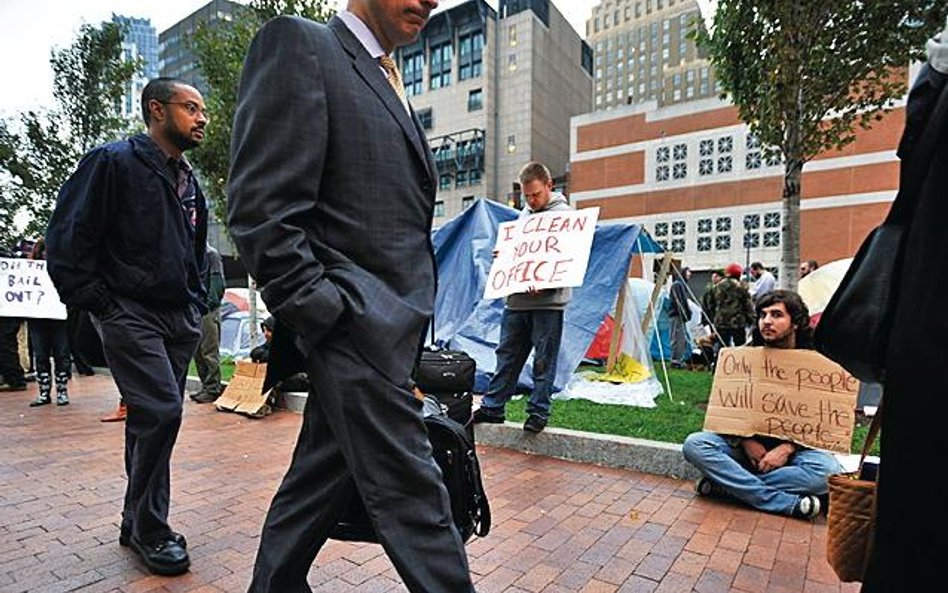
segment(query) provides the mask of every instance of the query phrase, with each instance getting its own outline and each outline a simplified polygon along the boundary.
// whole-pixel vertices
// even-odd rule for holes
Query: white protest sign
[[[595,228],[599,213],[599,207],[572,211],[557,211],[545,212],[519,218],[499,225],[497,242],[495,246],[497,253],[488,275],[484,297],[490,299],[525,292],[530,288],[543,289],[581,286],[586,272]]]
[[[36,260],[0,258],[0,317],[60,319],[66,319],[67,312],[47,272],[45,260]]]
[[[718,358],[704,425],[705,430],[739,436],[766,435],[795,442],[805,446],[850,454],[859,381],[836,363],[811,350],[794,350],[759,347],[721,348]]]

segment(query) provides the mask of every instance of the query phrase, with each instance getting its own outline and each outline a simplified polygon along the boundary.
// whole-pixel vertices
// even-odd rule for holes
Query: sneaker
[[[539,433],[543,431],[547,424],[547,420],[544,419],[537,415],[531,414],[523,425],[523,430],[528,432]]]
[[[206,391],[200,391],[202,392],[193,393],[189,396],[193,401],[199,404],[209,403],[213,403],[219,397],[220,393],[214,393]]]
[[[472,422],[476,424],[480,423],[501,424],[505,423],[505,417],[503,413],[499,414],[488,412],[483,408],[479,408],[473,412]]]
[[[819,516],[821,509],[821,504],[819,499],[817,496],[809,495],[803,495],[799,500],[792,512],[792,516],[808,520],[813,520]]]
[[[726,493],[720,485],[708,477],[702,476],[695,483],[695,491],[699,496],[718,497],[722,497],[726,496]]]

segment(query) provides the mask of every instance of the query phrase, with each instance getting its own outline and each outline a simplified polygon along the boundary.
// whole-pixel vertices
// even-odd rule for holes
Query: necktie
[[[403,105],[408,109],[407,99],[404,90],[404,86],[402,77],[397,65],[393,59],[387,55],[382,55],[379,59],[379,63],[386,73],[388,81],[396,93]]]

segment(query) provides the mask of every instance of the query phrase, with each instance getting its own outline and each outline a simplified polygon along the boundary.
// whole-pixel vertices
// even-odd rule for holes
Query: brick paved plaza
[[[124,489],[122,424],[101,424],[97,418],[115,406],[118,393],[109,377],[76,378],[71,384],[72,406],[31,409],[27,404],[35,395],[35,384],[26,392],[0,394],[0,592],[245,592],[261,525],[270,499],[288,463],[301,416],[284,412],[254,421],[188,402],[182,431],[173,457],[171,526],[187,536],[192,560],[191,573],[174,579],[149,575],[132,551],[117,544],[120,505]],[[825,518],[814,524],[759,513],[725,502],[695,498],[688,482],[484,447],[479,451],[495,523],[490,535],[467,545],[478,593],[505,592],[788,592],[821,593],[858,591],[858,586],[840,584],[824,559]],[[405,591],[380,545],[332,543],[324,547],[309,577],[313,590],[327,593]]]

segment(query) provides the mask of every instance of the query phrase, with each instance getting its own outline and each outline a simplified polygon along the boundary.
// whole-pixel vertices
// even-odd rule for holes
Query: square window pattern
[[[663,250],[668,250],[668,241],[664,239],[662,239],[657,241],[660,247],[661,246]]]
[[[762,165],[762,160],[759,151],[755,151],[746,153],[745,158],[745,168],[751,170],[759,169]]]
[[[434,205],[434,213],[433,213],[435,217],[443,217],[445,214],[445,206],[443,201],[436,201]]]
[[[672,224],[671,231],[672,235],[684,235],[686,231],[686,225],[685,221],[674,221]]]
[[[709,158],[707,159],[703,159],[699,161],[699,175],[704,176],[713,174],[714,170],[713,160]]]
[[[713,155],[714,149],[714,141],[710,139],[706,139],[699,142],[699,154],[702,156],[708,156]]]
[[[764,233],[764,237],[763,241],[765,247],[778,247],[780,244],[780,233],[776,231],[768,231]]]
[[[745,214],[743,224],[744,228],[748,230],[759,229],[761,223],[759,214],[751,214],[746,216]]]
[[[731,172],[733,167],[732,156],[723,156],[718,158],[718,173],[724,173]]]
[[[687,167],[685,163],[675,163],[673,167],[673,179],[682,179],[686,178],[687,174]]]
[[[731,228],[731,217],[718,217],[715,222],[715,227],[717,232],[730,232]]]
[[[664,222],[660,223],[656,223],[654,233],[656,237],[663,237],[668,235],[669,227],[668,223]]]
[[[668,165],[660,165],[656,171],[656,177],[657,181],[667,181],[669,178],[669,169]]]
[[[781,216],[779,212],[764,213],[764,228],[779,228],[780,224]]]
[[[731,136],[725,136],[718,139],[718,153],[728,153],[732,152],[733,146],[733,141]]]
[[[685,250],[685,239],[673,239],[672,244],[671,251],[677,253],[683,253]]]
[[[756,248],[760,246],[760,233],[745,233],[743,240],[743,248]]]
[[[668,162],[670,154],[669,147],[660,147],[657,152],[657,162],[662,163]]]
[[[715,238],[715,249],[720,251],[721,250],[729,250],[731,246],[731,237],[728,235],[717,235]]]
[[[698,233],[710,233],[712,230],[712,219],[708,218],[698,219]]]
[[[676,144],[674,147],[674,160],[678,161],[687,159],[687,144]]]
[[[697,251],[702,252],[706,252],[711,250],[712,240],[710,236],[704,236],[698,238],[697,243]]]

